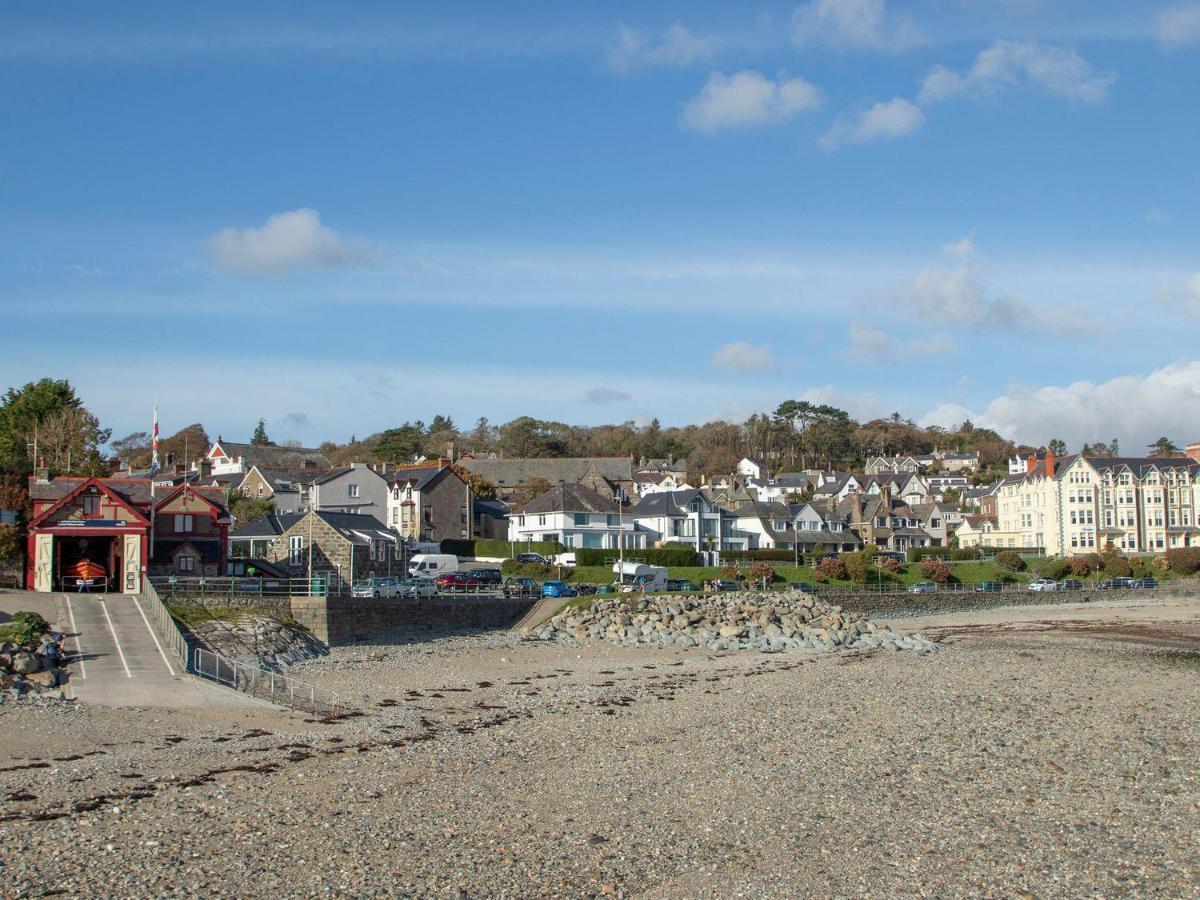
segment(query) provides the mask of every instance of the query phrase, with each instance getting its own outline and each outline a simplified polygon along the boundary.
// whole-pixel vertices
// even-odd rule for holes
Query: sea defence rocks
[[[0,703],[16,700],[63,700],[62,686],[67,682],[67,672],[54,664],[44,655],[37,652],[38,642],[23,644],[0,642]]]
[[[191,629],[194,636],[204,646],[227,657],[248,665],[279,673],[291,664],[327,655],[328,649],[304,630],[266,615],[243,613],[231,621],[213,620],[193,625]]]
[[[579,642],[602,640],[619,646],[686,649],[698,647],[718,651],[782,652],[788,650],[878,649],[935,652],[939,646],[918,634],[904,635],[804,593],[768,594],[738,592],[689,596],[640,595],[596,600],[589,607],[569,608],[525,632],[532,639]]]

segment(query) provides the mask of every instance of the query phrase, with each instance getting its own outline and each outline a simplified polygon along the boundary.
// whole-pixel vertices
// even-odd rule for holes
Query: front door
[[[117,590],[122,590],[126,593],[138,593],[141,589],[140,571],[141,565],[141,535],[124,535],[124,559],[123,586],[119,586]]]
[[[40,592],[52,592],[53,570],[53,544],[54,536],[50,534],[38,534],[36,538],[35,549],[34,590]]]

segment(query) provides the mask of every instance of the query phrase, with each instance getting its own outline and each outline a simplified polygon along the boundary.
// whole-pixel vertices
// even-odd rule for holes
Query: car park
[[[548,564],[548,560],[542,554],[534,552],[526,552],[518,554],[515,561],[521,564],[539,564],[544,565]]]
[[[717,589],[721,591],[736,591],[740,589],[740,585],[738,582],[729,580],[721,580],[717,582]]]
[[[974,592],[999,592],[1003,590],[1003,583],[998,581],[985,581],[974,586]]]
[[[437,586],[432,579],[422,578],[408,578],[400,582],[400,596],[408,599],[432,598],[437,596]]]
[[[355,583],[352,588],[352,597],[394,597],[400,594],[400,580],[394,576],[376,576]]]
[[[553,597],[568,598],[577,596],[577,592],[565,582],[557,580],[543,582],[542,589],[542,597]]]
[[[1155,589],[1158,587],[1158,581],[1152,577],[1144,577],[1133,580],[1130,585],[1131,588],[1140,590]]]
[[[535,597],[541,594],[541,586],[534,579],[526,577],[509,577],[503,581],[502,590],[505,597]]]
[[[469,572],[453,572],[440,575],[434,580],[440,590],[464,590],[481,587],[481,583]]]
[[[930,581],[923,581],[913,584],[908,588],[908,592],[916,594],[931,593],[936,593],[938,590],[938,585]]]
[[[689,580],[685,579],[668,579],[666,583],[666,590],[670,592],[697,592],[699,587]]]
[[[817,587],[811,583],[803,582],[792,582],[787,584],[787,590],[812,594],[817,592]]]
[[[496,568],[479,568],[466,571],[472,577],[478,582],[485,585],[501,585],[503,581],[503,577],[500,569]]]
[[[1038,578],[1029,583],[1027,589],[1031,592],[1053,592],[1057,590],[1057,583],[1050,579],[1044,578]]]
[[[1099,589],[1104,590],[1129,589],[1132,587],[1133,579],[1126,577],[1118,577],[1111,579],[1106,579],[1099,584]]]
[[[1084,585],[1082,581],[1077,579],[1064,579],[1058,583],[1058,591],[1079,591],[1083,589]]]

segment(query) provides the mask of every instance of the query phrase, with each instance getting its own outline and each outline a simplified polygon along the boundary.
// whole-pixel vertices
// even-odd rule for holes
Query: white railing
[[[309,712],[314,715],[332,718],[346,711],[335,692],[306,683],[296,679],[237,661],[203,648],[195,648],[191,670],[194,674],[271,703]]]

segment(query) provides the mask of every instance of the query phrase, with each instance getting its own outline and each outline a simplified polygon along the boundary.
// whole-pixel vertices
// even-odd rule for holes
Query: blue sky
[[[9,385],[49,374],[68,377],[117,435],[144,427],[157,392],[165,431],[201,419],[212,432],[243,437],[261,415],[277,437],[316,442],[448,412],[463,424],[524,414],[583,423],[659,418],[671,424],[747,415],[789,398],[822,399],[866,417],[898,410],[920,421],[952,425],[969,415],[1022,441],[1200,439],[1200,191],[1194,162],[1200,137],[1200,2],[1130,4],[1097,0],[817,0],[796,4],[332,4],[180,5],[7,3],[0,15],[0,283],[0,380]]]

